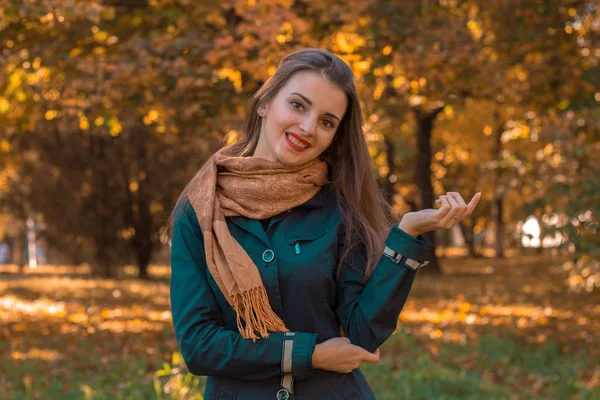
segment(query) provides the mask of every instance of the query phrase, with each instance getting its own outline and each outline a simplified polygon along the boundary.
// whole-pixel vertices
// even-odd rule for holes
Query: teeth
[[[299,141],[292,136],[288,134],[287,135],[288,139],[295,145],[302,148],[306,148],[309,147],[305,144]]]

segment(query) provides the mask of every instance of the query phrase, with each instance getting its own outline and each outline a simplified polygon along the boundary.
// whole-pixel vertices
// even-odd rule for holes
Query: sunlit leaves
[[[459,258],[449,261],[444,279],[423,275],[417,280],[400,318],[398,331],[381,348],[381,362],[363,367],[374,390],[386,394],[380,398],[394,399],[405,390],[432,393],[432,376],[445,373],[445,386],[460,383],[462,395],[478,390],[482,385],[518,395],[534,392],[543,397],[554,392],[556,384],[532,388],[530,382],[533,378],[577,386],[580,391],[597,386],[596,339],[600,332],[600,307],[585,297],[569,295],[563,288],[563,273],[556,268],[558,259],[532,257],[514,257],[500,262]],[[14,266],[1,267],[0,272],[11,278],[0,282],[0,320],[5,322],[0,328],[0,345],[6,346],[0,354],[0,365],[5,367],[0,389],[5,393],[29,390],[40,393],[39,398],[52,397],[54,381],[60,381],[60,394],[67,392],[78,398],[85,392],[99,396],[114,397],[115,393],[128,393],[134,384],[151,388],[140,398],[153,398],[155,391],[175,396],[185,392],[188,399],[200,385],[186,371],[177,347],[169,310],[168,266],[153,266],[152,272],[159,281],[142,282],[131,279],[134,268],[124,270],[120,280],[88,279],[89,267],[60,266],[43,266],[33,275],[18,275]],[[537,279],[535,272],[545,271],[544,279]],[[475,375],[486,379],[467,383]]]

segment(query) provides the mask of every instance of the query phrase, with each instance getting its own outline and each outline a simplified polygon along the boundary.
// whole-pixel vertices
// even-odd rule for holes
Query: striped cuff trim
[[[281,370],[282,372],[281,387],[287,391],[292,394],[294,393],[293,389],[293,385],[294,379],[292,372],[292,358],[295,332],[284,332],[284,338],[282,348]]]

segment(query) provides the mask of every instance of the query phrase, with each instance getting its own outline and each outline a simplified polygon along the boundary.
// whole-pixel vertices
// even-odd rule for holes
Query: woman
[[[389,209],[379,191],[362,130],[361,111],[350,68],[339,58],[324,50],[306,49],[285,56],[275,73],[252,98],[241,141],[214,154],[183,191],[172,216],[171,291],[172,316],[179,347],[190,373],[207,376],[205,399],[371,399],[375,398],[358,367],[364,362],[378,362],[378,347],[392,334],[418,268],[427,263],[431,245],[420,233],[435,229],[449,227],[471,214],[479,199],[479,192],[467,206],[459,193],[447,193],[437,201],[442,208],[406,214],[397,226],[392,226]]]

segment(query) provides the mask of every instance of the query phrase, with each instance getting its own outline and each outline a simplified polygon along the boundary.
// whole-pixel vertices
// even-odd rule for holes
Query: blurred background
[[[483,197],[473,216],[454,228],[431,235],[438,259],[420,273],[393,337],[382,347],[382,362],[362,368],[379,399],[537,398],[600,399],[600,295],[598,220],[600,208],[600,5],[597,0],[387,0],[223,0],[50,0],[42,1],[0,0],[0,399],[201,399],[203,380],[187,373],[179,355],[170,319],[168,243],[164,226],[180,191],[212,152],[235,140],[250,97],[273,72],[283,55],[302,47],[328,48],[353,68],[364,112],[366,136],[383,190],[398,215],[433,206],[433,200],[447,191],[459,191],[467,201],[480,190]]]

